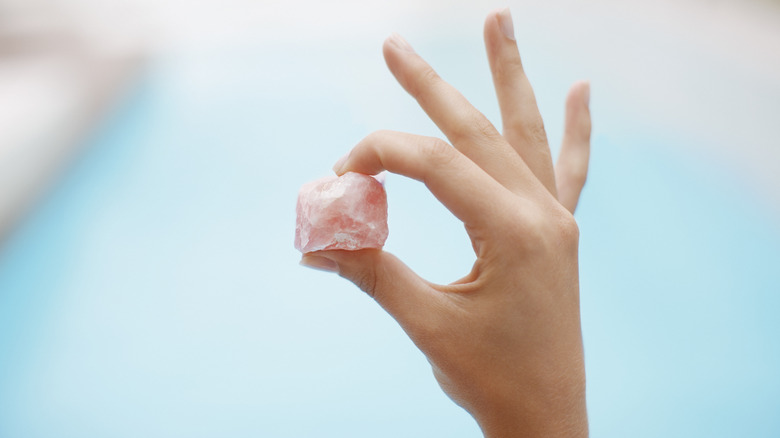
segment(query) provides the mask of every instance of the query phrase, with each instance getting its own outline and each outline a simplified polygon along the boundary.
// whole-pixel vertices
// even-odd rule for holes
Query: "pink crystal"
[[[384,186],[373,177],[358,173],[348,172],[340,177],[330,176],[303,185],[299,192],[296,211],[297,215],[295,241],[295,248],[304,253],[322,250],[356,250],[366,248],[382,248],[388,235],[387,216],[387,200]]]

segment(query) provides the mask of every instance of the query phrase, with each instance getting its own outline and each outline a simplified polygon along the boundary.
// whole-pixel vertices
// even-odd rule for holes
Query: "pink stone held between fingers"
[[[348,172],[340,177],[330,176],[303,185],[299,192],[296,211],[297,215],[295,239],[295,248],[304,253],[323,250],[357,250],[367,248],[382,248],[388,235],[387,216],[387,197],[383,185],[371,176],[352,172]]]

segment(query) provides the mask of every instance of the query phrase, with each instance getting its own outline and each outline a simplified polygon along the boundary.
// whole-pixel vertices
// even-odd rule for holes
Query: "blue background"
[[[391,318],[359,290],[341,278],[300,267],[292,242],[295,196],[301,183],[325,175],[334,161],[371,130],[387,128],[437,136],[433,125],[385,72],[381,89],[370,88],[367,73],[343,69],[340,59],[382,71],[378,40],[293,58],[282,48],[154,59],[54,187],[6,241],[0,255],[0,437],[135,437],[480,436],[477,424],[438,389],[426,361]],[[576,216],[581,228],[581,294],[592,436],[603,437],[780,436],[780,293],[780,226],[763,201],[752,196],[740,176],[691,152],[684,138],[627,116],[608,99],[608,84],[593,83],[594,134],[590,176]],[[420,184],[392,175],[388,179],[391,234],[386,247],[431,281],[450,282],[468,271],[474,258],[463,228]],[[493,120],[498,120],[486,65],[462,62],[456,43],[430,44],[420,51]],[[572,77],[555,75],[534,78],[553,146],[560,138],[562,96]],[[479,46],[470,41],[466,54],[479,54]]]

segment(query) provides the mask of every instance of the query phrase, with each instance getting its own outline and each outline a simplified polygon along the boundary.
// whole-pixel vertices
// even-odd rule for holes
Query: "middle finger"
[[[551,157],[544,126],[531,85],[524,71],[515,39],[511,15],[508,8],[490,14],[486,19],[484,33],[489,62],[501,111],[505,138],[517,151],[536,176],[555,197],[556,187]]]

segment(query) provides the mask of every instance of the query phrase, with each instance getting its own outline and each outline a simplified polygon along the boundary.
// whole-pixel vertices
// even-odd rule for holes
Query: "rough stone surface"
[[[303,185],[299,192],[296,211],[297,215],[295,239],[295,248],[304,253],[322,250],[355,250],[367,248],[382,248],[388,235],[387,216],[387,198],[384,186],[373,177],[352,172],[348,172],[340,177],[330,176]]]

